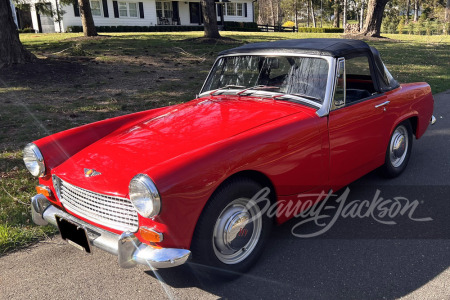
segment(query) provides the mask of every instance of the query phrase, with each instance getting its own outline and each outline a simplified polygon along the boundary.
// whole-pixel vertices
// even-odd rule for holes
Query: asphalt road
[[[417,207],[393,218],[379,216],[379,210],[372,216],[361,218],[340,217],[324,234],[308,239],[292,236],[292,230],[299,220],[295,219],[275,229],[262,257],[250,272],[236,280],[213,285],[201,281],[194,275],[189,264],[177,268],[161,270],[155,273],[142,266],[132,269],[119,269],[115,257],[99,250],[88,256],[55,238],[42,242],[25,250],[0,257],[0,299],[164,299],[168,298],[185,299],[249,298],[336,299],[450,299],[450,228],[448,220],[450,209],[450,91],[435,95],[435,113],[437,123],[429,128],[425,136],[414,143],[413,151],[408,168],[400,177],[393,180],[382,179],[374,171],[351,185],[347,203],[353,200],[372,200],[378,189],[385,200],[403,196],[401,203],[416,203]],[[296,234],[314,233],[323,228],[311,223],[302,227],[302,231],[294,230]],[[395,221],[394,225],[383,224],[378,221]],[[332,209],[323,214],[334,215]],[[323,221],[329,224],[330,217]]]

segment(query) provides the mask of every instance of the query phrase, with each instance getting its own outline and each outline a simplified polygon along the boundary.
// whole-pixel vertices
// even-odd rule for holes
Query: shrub
[[[423,24],[420,20],[414,24],[414,33],[417,35],[421,35],[423,31]]]
[[[401,18],[397,26],[397,31],[399,34],[403,34],[404,26],[405,25],[404,22],[405,22],[404,18]]]
[[[225,21],[224,24],[224,30],[231,31],[248,31],[246,32],[253,31],[259,31],[257,23],[251,22],[243,22],[229,21]]]
[[[187,31],[202,31],[204,30],[203,26],[177,26],[172,26],[96,26],[97,32],[166,32]],[[72,32],[77,33],[83,32],[82,26],[69,26],[67,29],[68,32]]]
[[[298,32],[317,33],[343,33],[345,29],[341,28],[324,28],[326,27],[319,28],[303,27],[299,27],[298,30]]]
[[[395,34],[396,32],[397,25],[394,20],[390,20],[392,21],[388,23],[388,32],[392,34]]]
[[[295,25],[296,24],[292,21],[287,21],[281,26],[286,27],[294,27]]]
[[[18,32],[21,33],[35,33],[35,30],[32,28],[25,28],[23,29],[19,29]]]
[[[430,20],[426,20],[424,23],[425,31],[426,31],[426,35],[431,35],[432,33],[432,25]]]
[[[409,35],[413,34],[414,30],[414,23],[410,21],[408,24],[408,34],[411,34]]]

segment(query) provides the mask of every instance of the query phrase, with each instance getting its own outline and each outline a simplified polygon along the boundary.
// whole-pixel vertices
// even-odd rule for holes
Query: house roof
[[[365,41],[345,39],[293,39],[289,40],[284,40],[269,42],[264,42],[248,44],[235,48],[223,51],[218,55],[261,53],[275,53],[279,52],[286,53],[299,53],[313,55],[323,55],[327,56],[340,57],[363,52],[371,52],[370,46],[364,42]]]

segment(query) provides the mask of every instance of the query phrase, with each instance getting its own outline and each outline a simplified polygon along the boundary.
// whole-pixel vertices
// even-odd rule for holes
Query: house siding
[[[137,17],[122,17],[116,18],[114,14],[113,4],[113,0],[107,0],[108,12],[109,17],[104,17],[103,6],[101,6],[102,16],[93,16],[95,26],[153,26],[157,24],[156,12],[156,8],[155,1],[147,1],[143,0],[139,1],[129,1],[135,3],[142,2],[143,4],[144,18],[140,18],[139,13]],[[68,26],[81,26],[81,18],[74,15],[74,10],[73,6],[65,6],[63,9],[67,12],[63,17],[63,26],[66,32]]]
[[[94,22],[96,26],[153,26],[158,25],[158,22],[156,12],[156,4],[155,0],[126,1],[124,2],[142,3],[144,18],[141,18],[139,12],[137,18],[127,17],[115,17],[113,5],[113,0],[106,0],[107,6],[107,17],[105,17],[103,2],[100,0],[100,5],[102,13],[102,16],[93,16]],[[75,16],[75,13],[73,5],[65,5],[61,9],[65,11],[65,13],[61,22],[62,32],[67,31],[68,26],[81,26],[81,19],[79,16]],[[179,9],[180,25],[198,25],[198,23],[191,23],[190,20],[189,3],[194,2],[199,3],[199,1],[178,1]],[[232,2],[247,3],[247,17],[243,16],[225,16],[224,21],[253,22],[253,6],[251,0],[236,0]],[[31,5],[31,12],[34,29],[38,30],[37,14],[35,9],[35,5]],[[56,6],[55,0],[50,0],[48,1],[54,9]],[[55,22],[55,31],[59,33],[59,24]],[[39,0],[30,1],[35,3]]]

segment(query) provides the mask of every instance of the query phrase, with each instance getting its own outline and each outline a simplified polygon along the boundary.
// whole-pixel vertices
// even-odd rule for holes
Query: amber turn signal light
[[[52,193],[49,187],[42,185],[38,185],[37,187],[36,185],[36,190],[38,194],[41,194],[47,197],[51,197],[52,195]]]
[[[153,229],[145,227],[141,227],[139,230],[139,232],[142,238],[147,241],[150,242],[161,242],[163,239],[163,234],[158,232]]]

